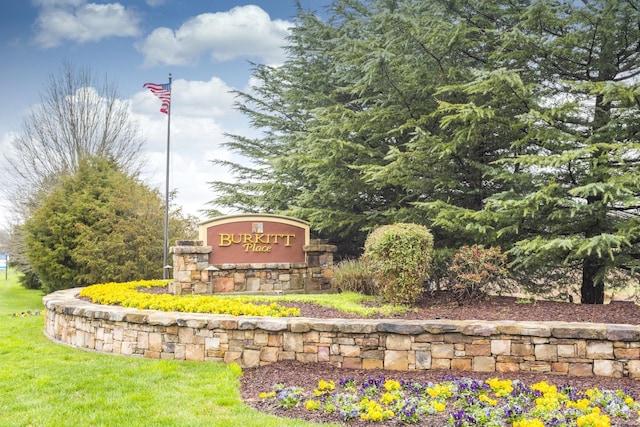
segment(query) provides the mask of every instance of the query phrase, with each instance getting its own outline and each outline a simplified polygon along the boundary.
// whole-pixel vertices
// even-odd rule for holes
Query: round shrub
[[[424,282],[430,270],[433,248],[433,236],[427,228],[421,225],[406,223],[380,226],[370,233],[365,242],[365,251],[363,257],[370,265],[374,273],[375,280],[380,289],[380,295],[388,302],[395,304],[413,304],[423,291]]]

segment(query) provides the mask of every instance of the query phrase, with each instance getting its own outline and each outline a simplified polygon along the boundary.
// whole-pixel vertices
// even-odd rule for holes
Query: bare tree
[[[138,172],[143,141],[136,123],[130,119],[128,103],[120,99],[117,89],[106,77],[98,80],[88,68],[77,68],[65,62],[59,73],[51,76],[40,98],[41,102],[33,108],[23,122],[22,130],[14,141],[13,146],[4,155],[7,185],[15,216],[24,219],[38,206],[38,200],[49,192],[65,174],[75,172],[80,160],[90,157],[104,157],[116,162],[122,169],[132,173]]]

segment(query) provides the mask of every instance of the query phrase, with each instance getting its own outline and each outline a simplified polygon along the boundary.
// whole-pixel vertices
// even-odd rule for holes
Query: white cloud
[[[138,47],[145,57],[145,65],[149,66],[158,64],[175,65],[187,65],[195,63],[202,54],[209,53],[214,60],[224,61],[247,56],[260,58],[266,62],[279,63],[283,61],[283,52],[281,48],[285,43],[292,23],[280,19],[272,20],[268,14],[258,6],[249,5],[234,8],[227,12],[209,13],[199,15],[183,23],[179,29],[175,30],[163,27],[155,29]]]
[[[232,126],[241,127],[246,126],[246,119],[242,118],[241,114],[232,109],[233,98],[228,92],[232,89],[219,79],[214,77],[208,81],[189,81],[181,79],[174,80],[172,86],[172,99],[170,149],[170,189],[178,191],[174,203],[183,207],[184,212],[204,218],[198,211],[209,208],[205,205],[215,197],[208,183],[215,180],[231,181],[232,178],[227,171],[213,165],[210,160],[230,160],[231,154],[222,147],[222,143],[229,139],[223,134],[230,131]],[[160,101],[147,90],[141,89],[132,99],[132,117],[138,121],[147,141],[144,174],[148,182],[164,194],[165,188],[167,128],[167,116],[159,112]]]
[[[39,0],[38,4],[43,7],[38,17],[36,25],[38,30],[34,40],[40,46],[44,48],[56,47],[64,41],[68,40],[80,43],[95,42],[108,37],[122,37],[137,36],[140,32],[138,27],[139,17],[132,11],[127,9],[119,3],[99,4],[93,3],[85,3],[79,0]]]
[[[152,7],[156,7],[161,5],[165,3],[166,0],[146,0],[146,4]]]

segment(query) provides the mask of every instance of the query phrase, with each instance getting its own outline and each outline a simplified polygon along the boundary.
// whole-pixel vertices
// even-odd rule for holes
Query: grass
[[[40,316],[12,316],[13,313],[42,310],[42,294],[38,291],[27,290],[19,286],[16,275],[10,272],[8,280],[0,276],[0,412],[3,426],[162,426],[242,426],[246,427],[307,426],[317,425],[298,420],[283,419],[263,414],[250,408],[241,401],[239,390],[239,367],[222,364],[156,360],[92,353],[53,343],[43,335],[44,318]]]
[[[337,294],[294,294],[274,296],[250,296],[242,297],[249,301],[288,302],[297,302],[314,303],[318,305],[334,308],[344,312],[357,314],[365,317],[380,313],[387,315],[394,313],[404,313],[409,309],[408,306],[386,304],[374,307],[366,303],[373,304],[378,300],[374,297],[352,292],[344,292]]]

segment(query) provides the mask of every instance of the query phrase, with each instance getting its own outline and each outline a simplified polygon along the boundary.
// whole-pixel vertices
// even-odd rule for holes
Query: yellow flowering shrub
[[[138,292],[139,288],[147,288],[167,285],[165,280],[144,280],[121,283],[109,283],[92,285],[84,288],[80,291],[79,295],[90,299],[93,303],[107,305],[120,305],[127,308],[146,309],[165,311],[220,314],[228,314],[238,316],[266,316],[275,317],[300,316],[300,310],[296,308],[286,308],[274,303],[261,305],[250,303],[240,297],[204,296],[178,296],[167,294],[157,294]]]

